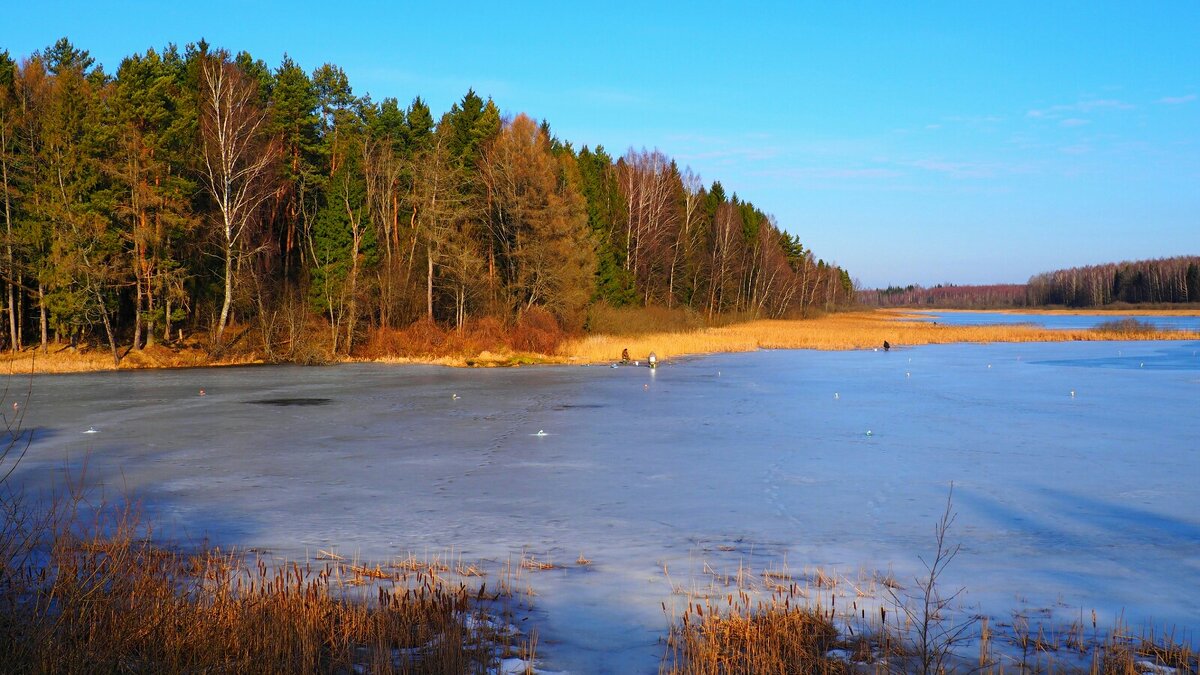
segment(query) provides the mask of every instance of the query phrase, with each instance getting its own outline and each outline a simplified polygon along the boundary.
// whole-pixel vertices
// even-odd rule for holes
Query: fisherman
[[[890,343],[886,340],[883,343],[883,347],[885,351],[885,352],[889,351],[891,347]]]
[[[648,362],[649,368],[654,369],[657,367],[657,358],[655,353],[651,352],[648,357]]]
[[[622,349],[621,360],[622,363],[627,363],[630,361],[630,357],[629,353],[628,348]]]

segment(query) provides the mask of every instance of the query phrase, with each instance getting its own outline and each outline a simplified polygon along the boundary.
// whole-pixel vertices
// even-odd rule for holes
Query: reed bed
[[[0,546],[0,672],[43,673],[146,672],[241,673],[317,672],[332,673],[495,673],[502,656],[532,655],[532,642],[484,610],[499,597],[448,582],[429,572],[431,565],[410,571],[347,561],[325,552],[326,564],[270,564],[261,558],[211,549],[189,553],[159,546],[146,537],[145,529],[130,510],[110,511],[85,528],[77,517],[57,515],[20,516],[14,502],[6,501],[5,527]]]
[[[722,675],[732,673],[762,673],[839,675],[850,672],[848,662],[828,654],[842,643],[839,631],[820,609],[806,607],[789,590],[774,592],[766,600],[756,600],[747,592],[730,593],[723,598],[691,602],[672,626],[667,639],[666,652],[660,672],[673,674]]]
[[[1131,630],[1124,623],[1108,628],[1098,625],[1094,611],[1087,626],[1083,617],[1064,626],[1047,619],[1034,623],[1028,615],[1016,613],[1006,621],[972,618],[967,608],[959,606],[934,620],[973,628],[936,647],[947,649],[939,666],[924,670],[915,617],[901,606],[919,588],[905,588],[890,574],[860,570],[856,578],[819,568],[791,571],[785,563],[754,572],[738,560],[735,568],[724,572],[714,563],[704,562],[701,580],[675,582],[664,567],[664,575],[674,595],[684,596],[681,612],[662,603],[670,625],[659,672],[672,674],[791,673],[870,673],[874,674],[969,673],[1025,675],[1063,673],[1095,675],[1200,674],[1200,661],[1190,634],[1160,629]]]
[[[801,349],[840,350],[881,348],[885,340],[894,346],[959,343],[1095,341],[1100,340],[1161,340],[1200,339],[1200,331],[1163,331],[1144,324],[1141,329],[1128,330],[1127,326],[1077,330],[1046,329],[1029,325],[981,326],[948,326],[925,321],[912,321],[902,312],[872,311],[834,314],[806,320],[762,320],[677,333],[667,332],[623,336],[593,335],[568,341],[559,352],[570,362],[601,363],[617,361],[625,348],[634,360],[644,361],[652,351],[663,360],[689,355],[723,352],[742,352],[760,349]]]

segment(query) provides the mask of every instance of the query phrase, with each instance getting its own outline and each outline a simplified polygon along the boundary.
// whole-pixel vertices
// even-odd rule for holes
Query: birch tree
[[[201,56],[200,124],[202,157],[201,182],[216,206],[215,218],[221,249],[224,288],[222,305],[215,336],[218,345],[228,324],[233,297],[235,268],[245,252],[245,244],[258,222],[260,206],[272,195],[273,170],[277,152],[277,141],[268,134],[269,114],[259,99],[257,82],[229,61],[227,52],[219,52]]]

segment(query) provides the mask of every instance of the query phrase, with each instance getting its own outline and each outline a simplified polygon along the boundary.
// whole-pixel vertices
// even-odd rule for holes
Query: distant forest
[[[1036,275],[1029,280],[1027,295],[1030,305],[1062,305],[1072,307],[1097,307],[1117,302],[1130,303],[1200,303],[1200,256],[1180,256],[1170,258],[1106,264],[1066,269]]]
[[[928,288],[918,286],[894,287],[859,292],[859,300],[865,304],[876,306],[922,306],[952,308],[986,308],[1060,306],[1077,308],[1100,307],[1116,303],[1141,304],[1200,303],[1200,256],[1180,256],[1168,258],[1105,264],[1057,270],[1036,275],[1027,284],[962,286],[944,285]]]
[[[710,185],[660,152],[631,149],[616,158],[601,147],[574,146],[524,114],[504,117],[495,103],[469,91],[438,119],[419,96],[407,104],[355,95],[345,71],[329,63],[309,72],[286,56],[274,69],[244,51],[235,55],[204,43],[148,51],[124,58],[113,76],[66,39],[19,61],[0,52],[0,162],[3,196],[3,341],[9,349],[89,338],[104,342],[118,359],[118,344],[140,347],[199,335],[218,348],[253,330],[267,351],[285,357],[298,340],[320,340],[330,354],[349,354],[366,336],[424,321],[458,329],[485,316],[506,326],[529,312],[549,316],[566,330],[583,330],[589,305],[685,307],[699,313],[781,317],[853,303],[853,287],[847,271],[818,259],[769,215],[715,181]]]
[[[913,285],[902,287],[894,286],[883,289],[865,290],[859,292],[858,296],[861,303],[869,306],[892,307],[930,307],[953,308],[999,308],[1024,306],[1026,302],[1026,284],[985,285],[959,285],[947,284],[928,287]]]

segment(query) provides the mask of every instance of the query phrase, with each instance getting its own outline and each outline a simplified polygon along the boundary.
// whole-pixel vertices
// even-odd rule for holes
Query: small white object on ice
[[[1076,394],[1074,389],[1070,391],[1070,395],[1073,399],[1074,398]]]
[[[866,436],[873,436],[873,432],[871,430],[867,430],[866,432]]]
[[[549,435],[543,430],[540,430],[533,436],[542,437]]]
[[[82,433],[89,434],[94,434],[99,432],[95,429],[96,428],[90,426],[88,430],[87,430]]]
[[[1139,366],[1140,367],[1144,367],[1144,362],[1141,362]]]
[[[460,399],[459,395],[455,394],[452,394],[452,400],[458,400]]]
[[[833,397],[836,401],[837,400],[841,397],[839,397],[839,393],[835,392]]]
[[[911,372],[906,372],[906,378],[909,377],[911,377]]]
[[[619,367],[618,365],[614,363],[614,364],[611,365],[611,368],[615,369]]]
[[[991,369],[993,365],[989,364],[987,366],[988,369]]]

